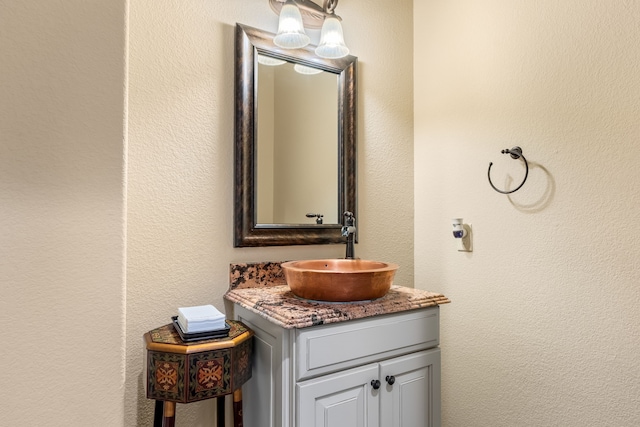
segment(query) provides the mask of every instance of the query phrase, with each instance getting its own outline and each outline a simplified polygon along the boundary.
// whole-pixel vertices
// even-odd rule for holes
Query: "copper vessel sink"
[[[398,265],[390,263],[356,259],[324,259],[322,260],[305,260],[286,262],[281,264],[287,283],[294,294],[301,298],[320,301],[343,302],[371,300],[383,297],[390,289]]]

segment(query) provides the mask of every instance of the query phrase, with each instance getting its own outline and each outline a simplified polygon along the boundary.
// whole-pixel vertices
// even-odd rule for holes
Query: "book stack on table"
[[[178,316],[172,317],[174,327],[183,341],[187,342],[192,341],[228,337],[230,328],[226,321],[225,315],[212,305],[201,305],[203,306],[184,307],[178,309]]]

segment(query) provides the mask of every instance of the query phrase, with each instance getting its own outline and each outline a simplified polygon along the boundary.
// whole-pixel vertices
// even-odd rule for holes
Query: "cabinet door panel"
[[[436,348],[431,350],[419,352],[380,363],[380,376],[383,383],[381,390],[381,425],[387,427],[440,427],[440,349]],[[385,378],[393,376],[394,381],[392,385],[388,384]]]
[[[379,427],[379,406],[378,391],[372,390],[371,381],[378,378],[378,366],[374,364],[330,375],[297,384],[297,394],[299,402],[297,415],[298,421],[296,425],[300,427]]]

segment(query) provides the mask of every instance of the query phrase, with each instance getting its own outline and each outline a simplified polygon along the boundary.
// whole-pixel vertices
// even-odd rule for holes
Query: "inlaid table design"
[[[171,323],[143,334],[146,347],[145,364],[146,394],[147,398],[156,400],[154,427],[173,427],[175,423],[175,415],[176,403],[188,403],[217,397],[217,426],[224,427],[224,396],[233,394],[233,405],[234,427],[242,427],[242,397],[241,386],[252,376],[253,331],[239,321],[226,320],[230,328],[228,337],[188,342],[184,342]]]

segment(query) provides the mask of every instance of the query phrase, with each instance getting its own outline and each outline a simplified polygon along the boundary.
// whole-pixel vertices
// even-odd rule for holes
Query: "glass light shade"
[[[324,21],[321,32],[320,44],[318,46],[315,50],[316,55],[325,58],[341,58],[349,54],[349,50],[345,44],[343,34],[341,23],[336,17],[328,16]]]
[[[298,7],[290,0],[288,0],[282,8],[280,12],[278,31],[276,36],[274,38],[274,44],[282,48],[291,49],[301,48],[309,44],[310,39],[305,33],[302,18]]]
[[[286,61],[271,57],[259,54],[258,55],[258,63],[269,66],[278,66],[283,64],[287,62]]]
[[[312,75],[322,73],[323,70],[299,64],[295,64],[294,66],[294,70],[299,73],[301,74],[308,75]]]

